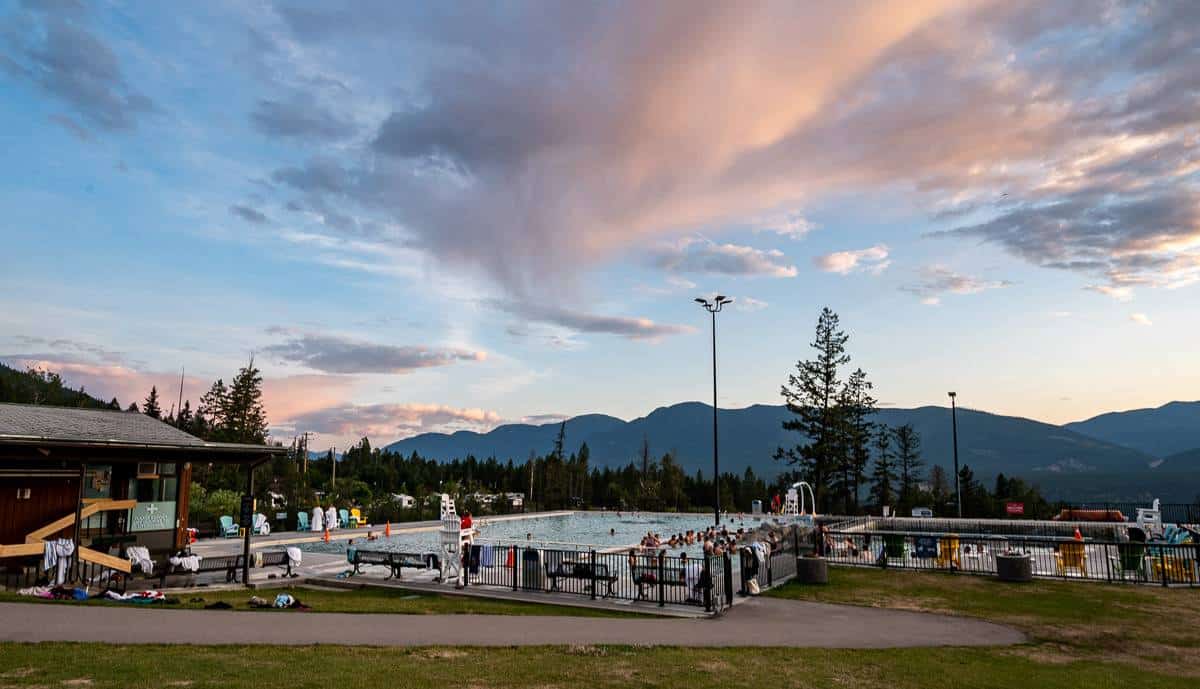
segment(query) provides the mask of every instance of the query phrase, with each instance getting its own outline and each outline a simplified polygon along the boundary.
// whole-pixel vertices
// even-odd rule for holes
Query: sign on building
[[[1024,515],[1024,503],[1020,502],[1006,502],[1006,514],[1015,516],[1018,515]]]

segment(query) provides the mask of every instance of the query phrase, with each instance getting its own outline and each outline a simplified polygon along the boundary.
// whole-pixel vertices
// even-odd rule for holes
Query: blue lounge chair
[[[301,510],[297,515],[297,530],[302,532],[310,530],[309,519],[307,512]]]
[[[338,511],[341,528],[356,528],[358,524],[356,519],[352,518],[348,510],[343,508]]]
[[[221,536],[225,538],[232,537],[237,537],[239,534],[239,525],[234,522],[232,517],[227,515],[222,515],[219,519],[219,529]]]

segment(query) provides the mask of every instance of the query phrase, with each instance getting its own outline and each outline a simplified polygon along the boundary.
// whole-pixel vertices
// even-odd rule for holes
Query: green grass
[[[175,609],[201,609],[214,602],[223,601],[240,610],[256,610],[265,614],[290,612],[281,610],[250,608],[248,601],[252,595],[272,602],[278,593],[289,593],[310,607],[313,612],[418,614],[562,615],[584,617],[642,617],[638,613],[535,603],[516,602],[467,596],[446,595],[404,590],[367,588],[341,591],[335,590],[279,587],[266,589],[222,591],[199,589],[173,594],[181,603],[171,605],[153,604],[161,607]],[[95,599],[84,602],[66,601],[60,602],[29,598],[0,591],[0,602],[20,602],[41,604],[130,606],[134,604]]]
[[[751,686],[922,689],[1035,687],[1039,689],[1127,689],[1132,686],[1178,689],[1195,686],[1195,681],[1113,663],[1053,661],[995,650],[934,649],[877,651],[830,651],[779,649],[705,649],[606,647],[546,647],[479,649],[453,648],[383,649],[372,648],[158,647],[110,647],[102,644],[0,645],[0,686],[125,688],[204,687],[239,689],[307,689],[391,687],[422,688],[443,687],[496,688],[647,687],[669,689],[700,689]]]
[[[1030,643],[1007,647],[858,650],[741,648],[705,649],[610,646],[505,648],[437,648],[111,646],[100,644],[0,644],[0,689],[11,687],[220,687],[264,689],[280,688],[465,687],[472,689],[652,687],[666,689],[700,689],[743,686],[861,689],[923,689],[1035,687],[1039,689],[1126,689],[1135,686],[1175,689],[1200,687],[1200,592],[1048,581],[1009,586],[982,577],[834,568],[829,587],[784,586],[768,595],[797,599],[933,611],[972,616],[1016,625],[1030,634]],[[459,606],[462,600],[401,599],[406,594],[372,591],[367,595],[300,591],[316,604],[327,594],[331,605],[355,606],[364,613],[412,606],[411,613],[441,612],[439,605]],[[820,624],[820,619],[803,619],[798,624]]]
[[[1200,591],[1179,588],[1040,580],[1025,584],[1003,583],[991,577],[937,573],[902,572],[863,568],[831,567],[829,586],[805,586],[793,583],[768,592],[769,596],[793,599],[923,611],[975,617],[1019,627],[1031,637],[1032,643],[1026,646],[1058,657],[1118,660],[1143,667],[1200,676]]]

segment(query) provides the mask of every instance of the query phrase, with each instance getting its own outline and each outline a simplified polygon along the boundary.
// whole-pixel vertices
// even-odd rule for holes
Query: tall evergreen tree
[[[226,428],[230,441],[253,444],[265,444],[268,432],[268,424],[262,401],[262,377],[252,358],[246,367],[241,368],[231,383],[228,393],[228,406],[226,412]]]
[[[810,346],[817,351],[814,359],[797,361],[795,373],[789,375],[787,383],[780,389],[788,410],[794,417],[783,422],[783,429],[802,434],[804,441],[790,448],[779,447],[773,455],[776,460],[799,466],[813,486],[817,502],[825,512],[829,504],[826,483],[843,461],[845,450],[841,442],[842,411],[838,402],[841,385],[839,369],[851,360],[844,350],[848,337],[840,328],[838,315],[826,306],[819,316],[814,339]]]
[[[871,494],[876,507],[892,506],[895,498],[895,486],[897,479],[894,462],[894,456],[891,449],[891,430],[885,426],[881,426],[875,435],[874,440],[875,461],[871,479]]]
[[[139,408],[136,402],[131,402],[126,411],[133,412],[140,412]]]
[[[870,461],[874,423],[870,420],[876,411],[877,400],[870,394],[873,387],[860,367],[849,376],[839,396],[843,436],[840,444],[844,449],[837,475],[837,485],[848,513],[858,512],[860,487],[866,478],[866,468]]]
[[[924,464],[920,456],[920,438],[911,424],[904,424],[894,429],[894,438],[896,446],[896,461],[899,470],[900,490],[900,502],[910,508],[916,498],[918,486],[922,479],[921,469]]]
[[[144,401],[142,412],[146,415],[156,419],[161,418],[162,414],[157,391],[156,386],[152,386],[150,393]]]

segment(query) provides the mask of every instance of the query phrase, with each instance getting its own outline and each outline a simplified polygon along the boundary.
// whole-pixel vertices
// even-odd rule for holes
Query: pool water
[[[475,525],[479,532],[476,541],[486,543],[525,543],[554,548],[593,547],[599,550],[615,549],[635,545],[649,532],[657,533],[665,542],[672,534],[703,530],[714,523],[712,515],[703,513],[674,514],[670,513],[598,512],[573,512],[575,513],[500,519],[484,517],[475,519]],[[405,552],[434,552],[439,545],[439,532],[437,527],[418,530],[394,530],[392,536],[367,542],[364,529],[362,539],[354,539],[354,547]],[[722,525],[733,531],[740,527],[751,529],[761,523],[762,517],[745,515],[742,519],[732,516],[722,519]],[[335,541],[328,543],[319,542],[304,544],[302,549],[317,552],[344,552],[348,546],[348,541]],[[700,553],[702,545],[698,544],[686,549],[689,554]],[[678,548],[673,552],[684,552]]]

